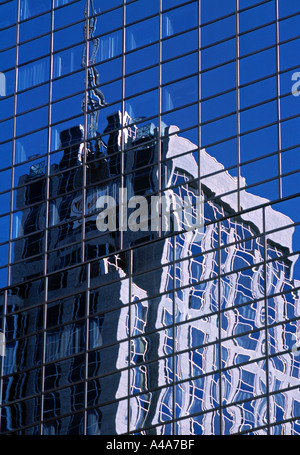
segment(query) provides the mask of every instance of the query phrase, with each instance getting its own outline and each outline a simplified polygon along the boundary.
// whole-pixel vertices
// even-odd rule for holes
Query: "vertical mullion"
[[[121,123],[121,149],[119,153],[121,153],[121,170],[120,183],[121,189],[125,189],[125,153],[124,130],[125,108],[125,93],[126,59],[125,55],[126,51],[126,0],[123,0],[122,33],[122,78]],[[129,251],[129,284],[128,307],[128,371],[127,378],[128,382],[127,387],[127,432],[129,435],[130,429],[130,420],[131,416],[130,403],[131,379],[131,291],[132,269],[132,250]],[[119,228],[120,249],[124,249],[124,230],[122,226],[122,229]],[[119,204],[123,204],[128,202],[123,200],[124,192],[122,190],[122,200],[119,200]],[[124,220],[122,218],[122,224],[124,224]],[[119,227],[121,221],[119,218]]]
[[[201,192],[201,180],[200,182],[201,176],[201,143],[202,139],[201,134],[201,117],[202,119],[201,110],[201,67],[202,69],[201,60],[201,5],[201,0],[198,0],[198,195],[200,198]]]
[[[85,358],[84,373],[85,377],[84,386],[84,407],[83,430],[83,435],[87,435],[88,417],[87,419],[88,396],[88,379],[89,375],[88,371],[88,367],[89,353],[88,355],[89,347],[89,325],[90,327],[89,321],[90,293],[90,262],[86,266],[86,273],[87,279],[86,294],[85,321],[86,323],[85,328],[86,332],[85,339]]]
[[[280,86],[280,55],[279,38],[280,40],[279,31],[279,9],[278,0],[275,0],[275,6],[276,28],[276,70],[277,100],[277,142],[278,164],[278,186],[279,198],[283,197],[282,196],[282,167],[281,150],[282,146],[281,127],[281,114],[280,91],[281,93]]]
[[[14,183],[14,169],[15,159],[16,139],[15,141],[16,133],[16,126],[17,104],[18,71],[19,42],[19,33],[20,11],[20,0],[18,0],[17,5],[16,30],[16,43],[15,64],[14,87],[13,127],[12,154],[11,177],[10,202],[9,234],[8,257],[8,261],[7,276],[6,285],[10,286],[11,282],[11,258],[12,254],[13,220],[13,205],[14,195],[13,191]],[[0,392],[0,432],[1,430],[2,399],[3,378],[4,357],[1,361]],[[6,327],[7,307],[8,291],[5,292],[5,297],[3,313],[3,320],[2,331],[5,337]]]
[[[125,107],[125,89],[126,61],[125,53],[126,51],[126,3],[125,5],[126,0],[123,0],[123,15],[122,19],[123,23],[122,32],[122,84],[121,91],[122,89],[121,97],[122,95],[121,108],[121,150],[118,152],[121,153],[121,168],[120,185],[121,189],[125,189],[125,175],[124,177],[125,169],[125,154],[124,131]],[[123,226],[120,230],[120,224],[121,220],[119,220],[119,234],[120,244],[119,246],[121,250],[124,248],[124,233]],[[122,196],[122,200],[118,200],[120,205],[128,202],[124,201]],[[124,224],[124,220],[122,218],[122,224]],[[125,193],[122,190],[122,195]]]
[[[161,208],[162,184],[162,166],[161,162],[162,156],[162,130],[161,126],[162,120],[162,0],[159,0],[159,57],[159,74],[158,105],[158,145],[157,143],[158,151],[158,217],[159,221],[158,226],[158,237],[162,237],[162,219]]]
[[[131,337],[131,333],[132,325],[131,314],[133,302],[131,302],[132,296],[132,285],[133,263],[133,251],[134,250],[130,249],[129,254],[129,293],[128,319],[128,400],[127,423],[127,432],[129,435],[131,428],[130,430],[131,412],[131,405],[130,407],[131,402],[130,398],[131,394]]]
[[[2,429],[1,427],[2,417],[2,403],[3,383],[4,363],[4,357],[0,357],[0,434]],[[5,321],[7,310],[7,305],[8,293],[7,289],[4,293],[3,311],[2,314],[3,317],[2,322],[2,327],[1,329],[3,334],[5,334]],[[0,350],[3,349],[0,345]],[[4,337],[4,341],[5,343],[5,339]],[[5,350],[5,345],[4,348]]]
[[[85,66],[85,76],[84,107],[84,142],[82,162],[82,175],[83,179],[82,186],[82,209],[81,255],[82,263],[85,263],[85,223],[86,201],[87,171],[87,150],[88,146],[89,118],[88,112],[89,108],[88,103],[89,77],[89,67],[90,61],[89,57],[90,49],[90,43],[89,39],[90,33],[89,26],[90,28],[90,16],[95,13],[90,8],[90,0],[86,0],[85,9],[85,32],[84,41],[85,53],[82,64]],[[88,376],[88,355],[89,321],[88,317],[89,309],[90,270],[90,266],[89,264],[84,267],[86,267],[87,286],[86,291],[85,314],[86,320],[85,331],[86,329],[85,351],[84,358],[85,356],[84,375],[84,399],[83,422],[83,434],[86,435],[87,431],[87,394],[88,384],[87,380]]]
[[[266,225],[266,209],[267,208],[263,207],[263,258],[264,262],[263,267],[264,289],[265,317],[265,350],[266,372],[266,391],[267,413],[267,425],[268,436],[270,433],[270,397],[269,392],[270,394],[269,387],[269,370],[268,337],[268,310],[267,287],[267,248]]]
[[[17,101],[18,79],[18,70],[19,48],[19,34],[20,12],[20,0],[19,0],[17,4],[17,10],[16,33],[16,44],[15,67],[14,92],[14,107],[13,130],[12,153],[12,161],[11,184],[11,189],[10,212],[10,219],[9,234],[10,238],[9,245],[9,260],[8,271],[7,284],[10,285],[11,283],[11,257],[12,249],[13,227],[13,215],[12,213],[14,208],[13,205],[14,195],[13,191],[14,183],[14,169],[15,163],[16,139],[17,105]]]
[[[53,66],[53,50],[54,28],[54,0],[51,1],[51,21],[50,54],[49,77],[48,106],[48,122],[47,153],[46,178],[45,182],[46,188],[46,198],[45,221],[44,268],[44,287],[45,299],[43,307],[43,314],[42,355],[41,378],[41,404],[40,415],[41,417],[40,434],[43,434],[43,424],[44,396],[45,390],[44,386],[45,378],[46,348],[46,339],[47,317],[48,288],[47,265],[47,259],[49,227],[49,211],[50,205],[49,201],[50,197],[50,161],[51,139],[51,130],[52,106],[51,104],[52,100],[52,88]]]
[[[172,431],[172,435],[176,435],[177,422],[176,417],[176,392],[177,386],[176,388],[177,372],[177,358],[175,354],[177,346],[175,341],[176,339],[175,335],[176,327],[175,323],[176,307],[175,303],[176,275],[176,256],[177,238],[174,234],[173,239],[173,256],[172,260],[173,278],[173,283],[172,290],[173,288],[172,305],[172,331],[173,341],[172,345],[173,349],[172,358],[173,380],[172,401],[173,410]]]
[[[222,320],[221,301],[222,303],[221,294],[221,290],[222,290],[220,274],[221,272],[221,222],[217,222],[217,232],[218,240],[217,238],[218,246],[217,252],[218,256],[217,260],[218,266],[218,339],[219,337],[218,346],[219,356],[218,360],[219,378],[219,411],[220,415],[219,428],[220,435],[224,434],[223,433],[222,410]]]
[[[90,43],[89,41],[90,11],[90,0],[87,0],[85,8],[85,35],[84,39],[85,53],[85,60],[81,63],[85,65],[85,80],[84,103],[84,142],[82,162],[82,179],[83,177],[82,186],[82,223],[81,230],[82,228],[81,237],[81,254],[82,262],[86,261],[85,260],[85,222],[86,202],[87,168],[87,159],[88,129],[89,129],[88,120],[88,101],[89,79],[89,51],[89,47]]]
[[[240,153],[240,93],[239,89],[240,83],[240,79],[239,54],[239,0],[235,0],[235,24],[236,32],[235,37],[236,35],[236,124],[237,132],[236,130],[237,140],[237,208],[239,212],[241,210],[240,193],[241,180],[240,165],[241,156]]]

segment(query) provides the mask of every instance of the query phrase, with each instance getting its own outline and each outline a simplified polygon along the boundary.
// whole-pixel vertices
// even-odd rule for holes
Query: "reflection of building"
[[[300,323],[299,281],[293,278],[297,259],[292,238],[300,226],[271,206],[278,196],[277,192],[268,199],[256,196],[262,190],[243,190],[245,182],[241,177],[258,155],[266,176],[254,179],[255,184],[267,182],[269,158],[276,161],[276,183],[283,183],[280,161],[296,143],[284,144],[287,123],[280,105],[288,101],[283,92],[276,102],[285,74],[280,66],[285,47],[294,42],[281,43],[282,25],[297,17],[291,9],[284,18],[287,2],[264,2],[242,7],[242,2],[160,1],[85,1],[85,12],[80,1],[53,0],[51,12],[46,9],[46,2],[23,0],[0,3],[0,36],[17,37],[16,49],[1,48],[2,62],[13,62],[7,73],[7,91],[0,114],[1,182],[9,207],[1,212],[0,227],[8,223],[7,235],[0,229],[5,250],[0,242],[0,274],[8,272],[5,288],[0,289],[0,322],[6,338],[5,358],[1,357],[0,404],[2,433],[33,434],[299,434],[300,401],[299,386],[300,360],[296,342]],[[98,197],[109,194],[119,203],[119,188],[126,188],[128,197],[168,196],[170,201],[182,201],[186,196],[193,207],[191,218],[196,215],[196,198],[204,200],[204,227],[176,232],[178,211],[171,203],[173,224],[166,230],[99,232],[96,227]],[[274,24],[280,28],[273,45],[268,32],[274,12]],[[263,43],[268,43],[267,49],[249,55],[249,47]],[[277,122],[267,129],[263,118],[274,118]],[[263,63],[270,69],[269,79],[278,83],[270,84]],[[252,28],[254,18],[261,18],[258,27]]]
[[[157,192],[157,130],[153,124],[140,129],[125,127],[123,135],[118,130],[109,134],[106,154],[91,148],[86,179],[96,184],[85,196],[87,264],[80,266],[83,210],[81,181],[83,177],[82,148],[79,144],[83,129],[75,127],[61,134],[64,151],[60,163],[51,169],[52,198],[49,204],[50,229],[47,238],[48,250],[55,250],[47,258],[48,298],[47,307],[32,305],[36,298],[42,303],[45,290],[42,277],[44,262],[44,233],[38,233],[45,212],[42,162],[21,178],[26,184],[16,195],[23,215],[19,222],[22,239],[16,239],[14,281],[21,283],[8,297],[8,311],[16,315],[7,318],[7,343],[3,385],[2,431],[18,430],[25,433],[36,433],[43,405],[44,434],[66,434],[80,431],[89,434],[121,434],[129,431],[172,434],[171,422],[174,415],[178,420],[175,425],[177,434],[212,434],[219,425],[220,393],[222,398],[222,422],[228,433],[264,426],[268,419],[295,406],[300,398],[298,389],[297,358],[289,353],[266,359],[266,315],[271,325],[269,355],[288,347],[299,322],[292,322],[287,326],[276,324],[284,313],[291,321],[299,315],[299,296],[293,292],[293,261],[280,258],[291,250],[292,228],[264,235],[262,211],[249,212],[233,218],[235,199],[229,192],[235,180],[225,172],[223,181],[212,178],[203,182],[201,192],[206,201],[204,205],[205,229],[183,232],[159,239],[157,233],[124,231],[122,252],[114,254],[120,248],[121,232],[99,234],[95,221],[95,194],[114,194],[120,183],[111,177],[120,175],[119,148],[122,140],[126,151],[123,167],[134,171],[126,176],[126,186],[134,194],[146,195]],[[162,173],[167,191],[178,192],[179,197],[198,194],[198,167],[192,154],[193,144],[177,135],[177,128],[169,126],[169,140],[164,143],[161,152],[165,165]],[[291,223],[286,217],[267,207],[269,222],[273,229]],[[202,149],[200,166],[213,172],[222,167]],[[244,193],[242,199],[243,209],[264,203],[261,198]],[[280,386],[292,388],[278,399],[267,393],[268,388]],[[228,195],[216,201],[209,199],[220,184],[228,190]],[[118,113],[108,119],[108,128],[120,128]],[[44,340],[41,328],[46,313],[48,327]],[[153,166],[151,172],[142,170],[145,164]],[[82,409],[88,407],[86,422]],[[85,382],[87,387],[87,403],[84,398]],[[269,295],[266,314],[266,289]]]

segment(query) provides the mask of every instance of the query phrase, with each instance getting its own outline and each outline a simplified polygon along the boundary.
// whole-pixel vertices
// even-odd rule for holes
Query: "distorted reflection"
[[[202,149],[197,163],[195,151],[199,147],[180,135],[178,126],[147,122],[140,111],[134,120],[127,111],[109,113],[102,135],[98,132],[101,109],[107,105],[100,85],[100,75],[95,65],[101,39],[95,37],[97,17],[91,0],[86,2],[84,36],[91,44],[83,50],[81,66],[87,70],[87,94],[81,106],[87,115],[86,130],[80,123],[60,132],[61,159],[47,170],[44,162],[35,163],[20,177],[13,231],[16,240],[6,319],[8,335],[4,364],[3,413],[7,431],[38,422],[41,410],[38,397],[24,403],[25,415],[17,400],[40,392],[41,365],[45,362],[45,377],[43,419],[54,419],[44,424],[44,434],[63,434],[83,431],[83,416],[55,417],[82,410],[85,405],[83,385],[72,383],[86,379],[82,367],[87,347],[89,351],[87,434],[116,434],[147,431],[149,427],[159,434],[168,434],[173,418],[179,419],[175,426],[177,434],[219,434],[221,420],[224,433],[231,434],[266,425],[268,411],[273,422],[299,416],[299,360],[292,349],[299,329],[300,299],[294,288],[300,285],[292,274],[297,257],[284,257],[292,252],[293,227],[279,231],[293,222],[287,217],[268,206],[266,215],[273,230],[265,234],[262,212],[249,209],[265,204],[266,200],[245,191],[240,192],[241,205],[245,213],[237,217],[236,181],[215,158]],[[129,196],[138,195],[148,197],[159,192],[178,201],[188,200],[191,206],[190,219],[197,219],[197,196],[203,201],[203,226],[192,229],[183,221],[183,229],[176,229],[178,210],[173,205],[171,226],[161,232],[151,230],[100,232],[96,228],[97,198],[108,193],[121,205],[118,194],[124,179]],[[147,20],[146,34],[141,24],[129,27],[126,44],[131,50],[153,41],[156,19]],[[41,333],[41,309],[45,299],[41,282],[21,284],[43,272],[47,264],[47,325]],[[46,262],[44,239],[45,217],[45,175],[51,175],[49,225]],[[36,67],[30,66],[21,73],[24,88],[42,81],[45,67],[35,80]],[[164,32],[168,37],[176,32],[180,18],[165,15]],[[87,268],[82,246],[86,239],[85,254],[94,261]],[[166,108],[173,107],[170,91],[167,95]],[[269,399],[269,410],[265,395],[268,389],[275,393]],[[199,166],[206,178],[199,183]],[[27,306],[38,307],[30,313]],[[218,410],[223,405],[221,417]]]

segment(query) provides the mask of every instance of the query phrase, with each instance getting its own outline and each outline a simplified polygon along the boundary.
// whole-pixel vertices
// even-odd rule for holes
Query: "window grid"
[[[224,285],[223,280],[232,274],[221,272],[223,263],[220,255],[227,249],[234,248],[237,250],[247,241],[243,237],[237,241],[236,239],[224,246],[221,239],[221,223],[226,220],[229,221],[240,214],[241,216],[254,208],[261,207],[263,212],[263,227],[260,235],[252,233],[249,238],[258,239],[262,235],[263,240],[263,258],[254,267],[262,266],[264,283],[262,300],[265,306],[265,322],[259,329],[245,333],[249,335],[265,331],[265,354],[248,362],[238,364],[246,365],[265,359],[265,383],[266,383],[266,393],[258,396],[257,399],[265,399],[267,403],[267,424],[254,426],[251,431],[265,431],[271,435],[275,426],[295,421],[291,418],[284,418],[275,423],[270,418],[271,399],[280,393],[296,390],[296,387],[280,389],[280,391],[269,391],[269,368],[271,359],[280,358],[280,354],[290,352],[292,354],[291,348],[275,354],[269,352],[269,332],[274,325],[268,323],[268,299],[271,298],[267,290],[268,266],[277,266],[280,268],[283,263],[285,268],[285,259],[290,259],[300,249],[296,247],[294,252],[284,252],[276,258],[268,258],[267,253],[270,247],[267,239],[269,232],[266,232],[266,209],[271,203],[261,201],[259,205],[248,208],[244,206],[242,200],[243,190],[254,191],[258,185],[278,181],[278,193],[272,202],[285,200],[290,201],[300,193],[295,194],[292,197],[285,197],[282,183],[283,177],[296,174],[296,170],[285,174],[282,169],[283,151],[293,150],[298,145],[286,146],[282,138],[282,123],[297,117],[295,114],[283,120],[281,112],[281,102],[291,94],[283,94],[281,88],[281,77],[296,67],[282,70],[280,66],[280,50],[283,43],[296,42],[296,38],[280,42],[279,23],[298,14],[292,14],[286,17],[279,17],[279,0],[269,0],[247,8],[240,8],[238,0],[235,3],[235,35],[225,39],[226,42],[233,38],[236,40],[236,53],[234,61],[236,69],[235,87],[219,93],[236,93],[235,110],[224,115],[216,116],[212,120],[202,121],[203,101],[215,98],[215,95],[200,97],[203,92],[202,76],[210,71],[224,66],[223,63],[209,68],[202,68],[201,51],[208,50],[224,41],[222,40],[202,47],[202,32],[205,26],[213,24],[218,20],[220,24],[226,17],[232,17],[233,14],[224,15],[216,20],[202,22],[201,0],[184,2],[180,5],[164,9],[162,0],[159,1],[159,11],[154,14],[147,14],[143,19],[157,17],[159,21],[159,39],[156,42],[160,46],[158,59],[159,78],[158,79],[158,140],[153,140],[153,143],[157,143],[158,159],[158,189],[152,193],[163,197],[165,190],[163,182],[163,164],[169,161],[163,157],[163,119],[166,111],[172,114],[177,114],[179,106],[167,111],[163,109],[163,91],[180,81],[187,81],[191,75],[182,77],[168,83],[162,83],[163,62],[175,62],[179,56],[163,60],[163,44],[177,36],[183,36],[188,30],[174,34],[166,38],[163,37],[163,21],[167,14],[183,6],[196,4],[198,26],[193,29],[197,31],[197,48],[182,55],[191,55],[197,52],[198,72],[194,74],[197,80],[197,96],[193,103],[180,105],[180,108],[196,105],[199,118],[194,119],[194,127],[180,129],[180,135],[197,127],[197,142],[195,150],[199,165],[194,180],[197,183],[199,194],[202,189],[202,178],[205,186],[205,178],[215,176],[217,178],[225,172],[236,169],[236,189],[222,194],[206,195],[205,203],[219,212],[219,219],[208,219],[205,226],[206,229],[216,225],[216,231],[213,231],[211,240],[218,242],[215,247],[203,253],[204,258],[215,253],[216,275],[200,281],[199,284],[212,283],[217,280],[218,297],[218,307],[216,311],[200,317],[195,317],[190,320],[196,323],[204,320],[206,316],[217,315],[219,322],[228,309],[241,309],[254,302],[260,302],[260,298],[248,300],[248,302],[222,309],[222,291]],[[56,123],[52,124],[52,107],[60,101],[62,102],[71,98],[70,95],[53,101],[53,84],[58,78],[53,78],[54,58],[61,50],[54,52],[54,34],[66,27],[55,29],[55,13],[59,9],[55,6],[55,0],[52,0],[51,10],[48,11],[51,14],[50,51],[46,58],[49,58],[49,80],[45,84],[39,84],[38,86],[49,86],[49,102],[27,112],[32,112],[43,106],[49,107],[47,116],[48,125],[35,131],[40,131],[46,127],[47,130],[47,154],[41,155],[37,159],[46,159],[46,176],[34,182],[42,182],[45,177],[45,226],[39,232],[45,233],[45,250],[42,253],[43,272],[39,279],[44,280],[45,297],[41,307],[43,308],[42,329],[30,334],[40,334],[42,336],[42,362],[36,370],[41,369],[41,393],[29,395],[26,398],[40,397],[39,421],[26,425],[18,430],[17,428],[6,432],[26,431],[31,428],[41,434],[47,431],[47,422],[51,422],[52,418],[45,416],[45,397],[50,396],[49,391],[62,391],[77,385],[84,384],[83,406],[80,411],[64,413],[58,417],[83,415],[82,432],[88,434],[89,430],[89,412],[99,408],[99,404],[89,404],[89,385],[93,380],[88,371],[89,355],[100,350],[99,347],[90,347],[90,331],[93,317],[110,313],[108,310],[96,314],[89,313],[91,308],[91,289],[93,289],[94,278],[91,268],[99,262],[97,259],[86,259],[89,237],[87,232],[87,221],[90,215],[86,212],[88,190],[94,187],[94,184],[88,182],[87,159],[90,138],[87,135],[89,118],[92,115],[88,109],[88,96],[89,96],[89,68],[91,67],[89,58],[92,39],[89,39],[91,11],[83,21],[81,17],[67,26],[85,22],[87,29],[85,40],[74,44],[66,49],[70,50],[80,43],[87,48],[84,70],[85,84],[83,91],[72,94],[72,97],[82,95],[85,98],[83,117],[84,119],[84,137],[78,144],[82,143],[84,148],[82,167],[79,165],[69,168],[69,170],[83,169],[83,178],[80,189],[81,191],[82,212],[78,219],[81,220],[80,242],[73,241],[54,248],[49,246],[49,240],[54,230],[50,223],[50,203],[57,198],[51,195],[51,185],[54,180],[51,172],[51,158],[54,151],[52,151],[51,132]],[[181,273],[186,261],[175,258],[174,245],[180,247],[179,241],[174,234],[165,236],[161,231],[158,234],[158,238],[173,240],[173,255],[163,267],[167,271],[171,280],[170,291],[166,289],[157,295],[166,297],[172,293],[172,322],[158,332],[163,336],[165,330],[164,341],[168,347],[168,338],[170,336],[165,329],[170,329],[173,333],[171,343],[173,348],[172,353],[157,358],[164,362],[171,360],[172,365],[170,382],[147,391],[140,390],[137,394],[134,391],[135,372],[138,366],[146,368],[154,362],[153,359],[131,364],[132,350],[136,340],[142,340],[142,336],[132,335],[131,329],[135,320],[135,302],[147,304],[147,297],[142,297],[140,300],[133,300],[133,293],[138,279],[142,279],[143,273],[135,274],[133,269],[134,257],[137,250],[135,247],[126,248],[126,237],[121,231],[119,248],[110,256],[103,254],[99,257],[107,259],[105,267],[111,268],[121,275],[124,271],[122,267],[128,267],[125,276],[119,283],[126,283],[127,277],[129,282],[129,301],[122,306],[122,309],[128,308],[128,336],[121,341],[127,341],[129,363],[115,372],[127,372],[127,393],[114,400],[105,401],[102,407],[116,402],[126,401],[127,414],[126,433],[135,434],[140,431],[146,432],[161,425],[171,424],[172,434],[178,433],[178,422],[183,424],[187,418],[206,415],[214,411],[219,413],[220,434],[223,434],[226,426],[226,411],[232,404],[223,404],[223,387],[221,379],[225,372],[238,368],[238,365],[222,366],[222,355],[219,355],[217,371],[205,373],[204,375],[191,375],[189,379],[176,379],[177,357],[179,354],[189,354],[190,350],[188,348],[176,352],[175,330],[189,326],[186,320],[178,321],[175,316],[179,306],[174,295],[180,291],[184,292],[191,288],[190,282],[180,287],[177,286],[177,271]],[[48,272],[49,253],[58,252],[73,245],[80,246],[81,261],[72,267],[64,268],[64,271],[76,270],[81,266],[86,268],[86,282],[83,282],[82,291],[86,294],[85,315],[75,321],[82,321],[85,332],[84,348],[75,357],[83,354],[85,359],[84,380],[74,381],[66,387],[64,384],[52,389],[45,388],[46,366],[52,364],[47,362],[47,335],[50,329],[47,324],[47,311],[50,302],[54,302],[50,283],[51,277],[58,276],[58,271]],[[268,24],[276,24],[276,41],[274,45],[259,50],[259,53],[274,48],[276,50],[276,72],[273,74],[276,77],[276,95],[267,101],[261,101],[253,105],[250,108],[263,106],[272,100],[276,101],[276,121],[245,132],[241,131],[241,114],[249,111],[249,108],[241,108],[241,88],[254,85],[256,81],[270,78],[271,74],[260,79],[255,79],[249,83],[241,84],[240,72],[241,62],[246,60],[249,56],[257,54],[257,52],[240,56],[240,37],[249,34],[249,32],[263,28]],[[18,138],[26,137],[33,133],[17,136],[17,124],[22,118],[17,111],[17,101],[20,92],[17,95],[19,69],[26,65],[19,65],[19,28],[24,21],[20,21],[21,0],[18,1],[18,14],[15,26],[16,26],[17,46],[16,46],[15,89],[13,94],[14,116],[4,120],[0,124],[10,119],[13,120],[13,139],[12,168],[10,193],[10,225],[9,225],[8,286],[4,288],[5,291],[4,315],[2,328],[5,333],[5,318],[11,318],[14,314],[22,315],[22,312],[9,312],[10,291],[17,287],[21,283],[13,282],[13,265],[25,264],[27,260],[12,261],[13,249],[18,240],[25,240],[34,236],[26,235],[15,238],[13,236],[13,216],[20,210],[15,207],[14,194],[23,188],[24,192],[29,185],[24,183],[16,190],[14,185],[17,185],[15,171],[21,164],[16,162],[16,143]],[[248,137],[253,132],[266,129],[270,124],[277,127],[277,135],[276,134],[277,150],[259,157],[262,160],[267,157],[277,157],[278,175],[268,178],[267,177],[246,185],[243,184],[243,165],[256,162],[257,158],[247,157],[246,160],[241,156],[241,137]],[[212,147],[219,143],[224,144],[230,137],[215,142],[205,142],[202,130],[206,126],[219,120],[229,119],[233,114],[236,116],[236,134],[231,137],[236,138],[236,166],[225,166],[222,170],[203,174],[201,165],[201,144]],[[189,413],[187,417],[176,415],[176,409],[181,410],[176,394],[179,387],[182,387],[203,377],[213,377],[215,374],[219,375],[219,402],[213,408]],[[121,98],[115,104],[120,106],[121,126],[119,128],[122,140],[121,150],[112,155],[121,159],[120,183],[123,188],[125,180],[132,172],[126,168],[126,158],[129,155],[129,149],[126,148],[125,133],[129,130],[126,121],[125,101],[134,100],[135,96],[126,97],[125,86],[128,74],[139,74],[139,70],[127,73],[125,63],[136,49],[128,52],[126,46],[129,24],[126,23],[126,8],[136,2],[125,2],[104,12],[115,11],[122,8],[122,52],[114,60],[122,58],[122,73],[120,78],[113,78],[106,85],[114,81],[121,80]],[[147,409],[147,392],[149,396],[156,392],[172,391],[171,419],[165,414],[166,419],[159,423],[150,425],[149,422],[133,427],[133,404],[137,396],[141,403],[144,403],[144,411]],[[241,12],[244,13],[255,9],[257,6],[274,3],[275,20],[242,32],[238,29]],[[235,339],[234,334],[224,338],[220,321],[218,326],[218,341],[193,346],[194,351],[200,347],[208,347],[218,345],[218,349],[221,354],[224,341]],[[222,201],[231,195],[237,195],[237,209],[234,217],[223,208]],[[202,255],[192,254],[192,246],[188,258],[191,264],[198,264],[197,259],[201,258]],[[125,266],[118,266],[119,255],[129,253],[129,259],[124,259]],[[172,190],[184,188],[184,185],[171,184],[166,188]],[[41,204],[39,201],[25,206],[33,210]],[[1,393],[4,379],[9,376],[4,374],[3,363],[1,373]],[[253,398],[233,402],[235,405],[249,403]],[[65,192],[58,197],[76,194],[78,189]],[[295,293],[298,289],[297,284],[286,282]],[[289,317],[288,322],[299,322],[299,316]],[[287,295],[288,291],[284,289],[280,293],[271,294],[273,296]],[[94,377],[99,378],[110,377],[111,373],[104,373]],[[60,6],[59,10],[78,3],[73,2]],[[284,230],[282,227],[270,231],[272,235]],[[292,222],[283,228],[296,227],[300,224]],[[64,328],[71,324],[69,320],[56,328]],[[234,273],[241,273],[249,268],[237,268]],[[152,268],[148,266],[148,272],[160,270],[158,266]],[[139,96],[152,92],[152,88],[139,93]],[[146,165],[139,167],[139,172],[152,167]],[[145,337],[156,335],[157,332],[146,332]],[[29,256],[28,260],[37,259],[40,254]],[[145,241],[139,245],[149,245],[151,249],[151,241]],[[19,337],[18,342],[28,338],[26,335]],[[140,23],[140,19],[130,23],[130,26]],[[25,399],[17,397],[14,402],[18,403]],[[35,159],[26,160],[22,164],[34,162]],[[239,433],[247,434],[250,430],[241,430]],[[100,89],[105,88],[105,84],[98,84]],[[56,175],[61,176],[63,173],[58,169]],[[104,33],[106,37],[116,30]],[[68,76],[83,70],[69,72]],[[23,282],[32,283],[32,277]],[[283,323],[279,321],[274,324],[278,327]],[[67,229],[68,222],[60,226]],[[28,308],[36,308],[42,304],[30,306]],[[201,393],[195,384],[196,393]],[[191,151],[182,154],[187,157]],[[24,93],[29,92],[30,88],[24,90]],[[103,122],[103,115],[100,110],[100,115]],[[33,371],[29,368],[21,371]],[[193,394],[193,400],[199,399]],[[99,63],[91,66],[96,68]],[[75,116],[68,118],[76,120]],[[90,2],[87,2],[89,11]],[[97,160],[90,161],[96,164]],[[74,356],[64,357],[71,359]],[[143,46],[146,51],[148,46]],[[5,190],[0,195],[7,193]],[[276,256],[276,248],[273,250]],[[118,280],[111,282],[118,283]],[[167,137],[172,138],[172,134]],[[111,179],[112,182],[116,176]]]

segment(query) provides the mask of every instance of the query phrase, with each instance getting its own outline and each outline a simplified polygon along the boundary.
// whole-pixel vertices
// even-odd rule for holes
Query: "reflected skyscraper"
[[[181,75],[174,88],[165,79],[173,72],[175,40],[193,45],[193,30],[197,32],[197,58],[208,51],[198,41],[208,28],[217,24],[210,9],[197,1],[159,2],[147,6],[145,1],[52,1],[49,10],[34,2],[19,0],[17,29],[24,34],[31,19],[41,23],[49,14],[53,41],[50,53],[49,114],[47,130],[47,151],[33,150],[25,134],[13,138],[14,162],[11,202],[8,282],[1,291],[2,327],[5,338],[5,356],[1,358],[1,432],[13,434],[162,435],[242,434],[299,434],[299,385],[300,358],[298,348],[300,312],[297,235],[297,222],[286,213],[284,203],[289,200],[283,193],[279,198],[251,187],[243,177],[243,162],[240,156],[236,169],[228,164],[228,141],[221,142],[224,152],[220,158],[213,144],[202,142],[207,125],[198,120],[198,114],[211,116],[209,103],[218,96],[198,95],[194,110],[187,84],[182,92],[187,108],[179,108]],[[137,203],[126,208],[128,218],[144,199],[148,203],[149,215],[145,229],[122,229],[121,211],[117,211],[116,229],[100,232],[97,226],[100,197],[110,196],[119,208],[123,203],[119,189],[126,189],[126,204],[132,197]],[[150,84],[153,77],[143,73],[143,81],[139,81],[140,69],[132,71],[132,84],[130,65],[141,65],[138,53],[144,49],[152,72],[152,47],[158,44],[159,106],[151,116],[152,101],[147,104],[148,85],[138,101],[134,98],[142,86]],[[14,96],[22,101],[36,77],[37,67],[26,68],[20,43],[20,87]],[[151,224],[151,203],[163,200],[168,202],[167,213],[171,222],[165,225],[166,208],[160,205],[157,230]],[[76,28],[76,18],[84,34],[78,50],[64,42]],[[181,29],[185,12],[190,19],[194,6],[202,21],[189,31]],[[147,23],[157,18],[161,27],[158,42],[148,36]],[[243,16],[256,10],[244,6],[233,7],[234,18]],[[83,84],[78,94],[71,97],[67,90],[77,78]],[[67,101],[72,99],[81,115],[67,115]],[[223,24],[230,24],[231,9],[220,12]],[[190,209],[188,218],[180,218],[180,210],[188,200]],[[205,86],[205,73],[200,70],[196,79]],[[212,123],[216,139],[221,131],[216,120]],[[243,151],[242,136],[238,131],[238,151]],[[197,135],[183,125],[197,125]],[[121,102],[115,102],[119,86],[122,94]],[[17,113],[15,122],[28,122]],[[201,210],[201,224],[194,224]],[[74,79],[63,78],[66,70]],[[121,20],[120,35],[116,24]],[[38,80],[39,91],[44,83]]]

